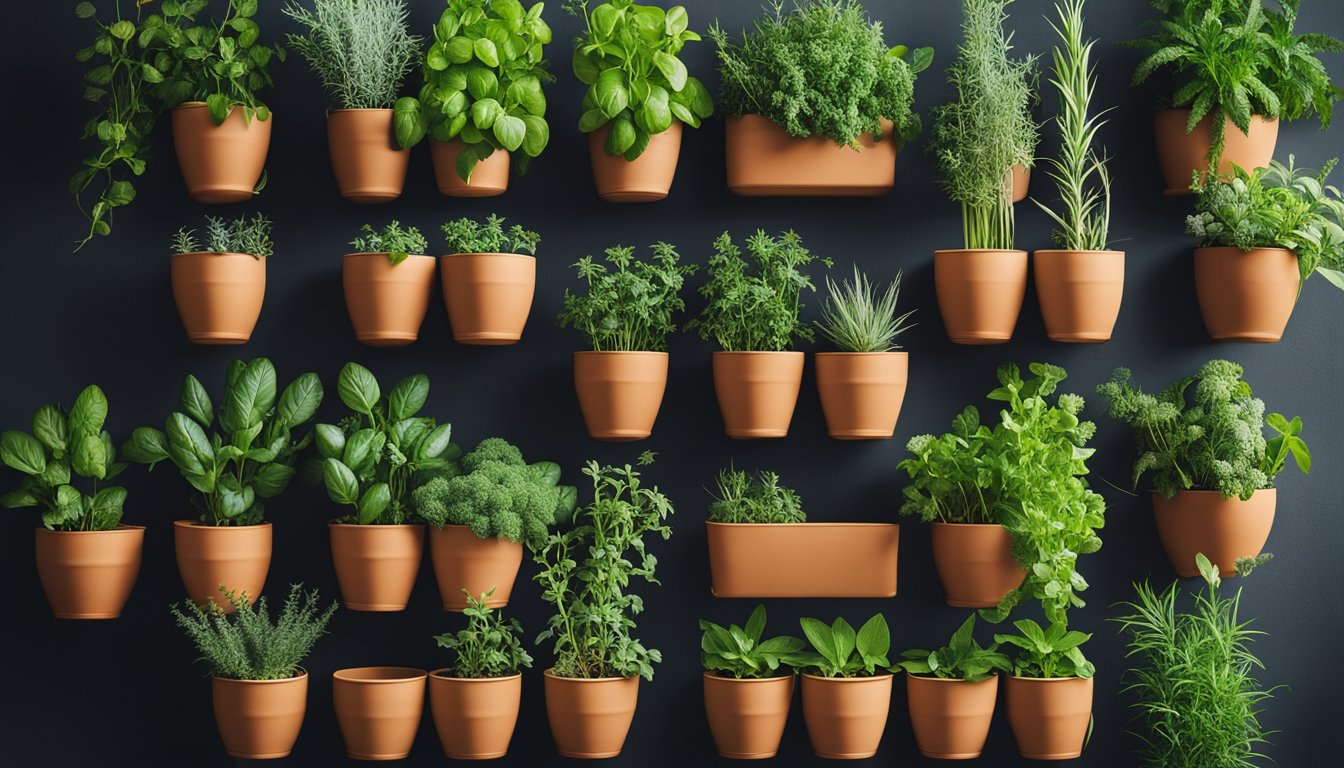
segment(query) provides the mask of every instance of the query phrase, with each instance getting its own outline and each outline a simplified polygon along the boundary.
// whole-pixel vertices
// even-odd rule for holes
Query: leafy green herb
[[[573,265],[581,279],[586,280],[587,294],[573,294],[566,290],[563,307],[558,318],[561,327],[573,327],[588,335],[593,351],[666,351],[668,336],[677,329],[673,317],[686,309],[680,294],[686,277],[696,271],[696,265],[681,265],[675,246],[661,241],[652,245],[653,257],[646,260],[636,259],[634,247],[622,246],[608,248],[605,252],[605,264],[596,262],[592,256],[585,256]]]
[[[726,677],[730,676],[736,679],[758,679],[776,676],[782,667],[793,667],[803,664],[805,659],[802,653],[804,642],[797,637],[779,636],[761,640],[767,620],[765,606],[759,605],[754,609],[744,629],[734,624],[726,628],[703,619],[698,622],[702,631],[701,658],[704,669]]]
[[[523,646],[520,636],[523,630],[521,624],[516,618],[506,621],[484,603],[496,591],[492,588],[477,599],[464,589],[467,599],[467,606],[464,613],[468,619],[468,627],[455,633],[444,633],[434,638],[440,648],[447,649],[456,660],[449,667],[454,677],[475,679],[509,677],[518,674],[522,668],[531,668],[533,659]]]
[[[503,218],[491,213],[484,224],[468,218],[462,218],[445,223],[440,227],[448,246],[449,252],[454,254],[511,253],[535,255],[541,237],[535,232],[527,230],[516,224],[505,231]]]
[[[429,245],[417,227],[411,226],[403,230],[398,221],[394,220],[380,231],[375,231],[371,225],[366,224],[361,227],[362,235],[356,237],[350,244],[358,253],[382,253],[387,255],[393,267],[400,264],[413,254],[425,254]]]
[[[392,107],[403,82],[419,55],[421,39],[408,33],[408,12],[406,0],[312,0],[311,11],[295,0],[289,0],[282,9],[283,13],[305,28],[305,34],[288,34],[288,44],[305,58],[339,107],[345,109],[384,109]]]
[[[272,221],[263,214],[257,213],[251,219],[244,216],[229,220],[212,216],[206,216],[206,253],[236,253],[250,255],[258,259],[270,257],[273,253],[273,243],[271,237]],[[193,229],[181,228],[172,238],[171,245],[173,252],[179,254],[201,252],[201,247]]]
[[[171,605],[171,611],[177,624],[192,641],[214,677],[241,680],[278,680],[294,677],[301,672],[300,665],[322,635],[338,606],[335,602],[320,611],[318,590],[304,591],[301,584],[292,584],[277,621],[272,622],[264,595],[253,604],[246,593],[236,593],[222,586],[220,590],[234,610],[227,614],[212,600],[205,609],[188,600],[182,609]]]
[[[853,280],[835,284],[829,276],[825,278],[827,293],[821,308],[821,320],[815,324],[822,334],[844,352],[884,352],[901,348],[894,340],[914,325],[906,325],[915,310],[896,315],[902,275],[900,271],[879,298],[876,288],[855,264]]]
[[[885,618],[879,613],[870,618],[857,633],[845,619],[837,617],[830,626],[815,618],[801,618],[800,623],[812,651],[802,653],[798,659],[798,665],[814,669],[819,676],[830,678],[869,677],[886,673],[891,665],[887,657],[890,647],[890,632]]]
[[[194,17],[208,5],[207,0],[165,0],[161,6],[164,17],[164,30],[155,34],[163,49],[155,54],[154,65],[162,74],[163,80],[157,86],[157,95],[166,108],[193,101],[205,102],[214,123],[221,124],[236,107],[242,107],[246,121],[270,119],[269,109],[258,100],[256,92],[274,83],[268,68],[272,57],[284,61],[285,48],[259,45],[260,28],[254,19],[260,0],[228,0],[224,18],[197,25]]]
[[[913,675],[978,682],[992,677],[999,672],[1011,672],[1014,668],[1006,655],[997,652],[998,644],[992,644],[987,648],[983,648],[974,640],[975,614],[971,614],[953,635],[948,645],[933,651],[915,649],[906,651],[902,655],[905,660],[897,663],[900,668]]]
[[[720,471],[717,482],[718,488],[717,495],[709,507],[708,521],[719,523],[804,523],[806,518],[799,495],[792,489],[781,486],[777,473],[763,470],[757,472],[754,478],[746,472],[729,468]]]
[[[1042,629],[1034,620],[1025,619],[1013,622],[1020,635],[995,634],[995,643],[1008,644],[1018,647],[1017,657],[1013,663],[1013,674],[1020,677],[1047,679],[1074,677],[1091,678],[1096,669],[1083,655],[1079,646],[1091,638],[1090,634],[1069,630],[1063,622],[1052,622],[1047,629]]]

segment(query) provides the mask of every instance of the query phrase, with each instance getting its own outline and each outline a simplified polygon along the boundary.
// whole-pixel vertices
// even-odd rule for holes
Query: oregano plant
[[[393,220],[381,230],[376,230],[370,225],[366,224],[362,226],[360,235],[349,243],[356,252],[386,254],[394,267],[403,262],[411,255],[424,255],[428,249],[428,243],[417,227],[410,226],[403,229],[398,221]]]
[[[602,262],[587,255],[573,265],[580,278],[586,282],[587,292],[581,295],[566,291],[558,320],[562,327],[574,327],[588,336],[593,351],[667,351],[667,339],[677,328],[674,317],[685,310],[685,303],[681,296],[685,278],[696,271],[696,265],[682,265],[675,246],[661,241],[651,245],[652,256],[645,259],[637,258],[634,247],[618,246],[606,249]]]

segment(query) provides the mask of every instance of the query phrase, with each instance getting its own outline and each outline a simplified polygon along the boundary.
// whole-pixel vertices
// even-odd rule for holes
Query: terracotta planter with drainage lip
[[[905,394],[908,377],[908,353],[892,351],[867,353],[835,352],[818,352],[815,356],[817,386],[830,437],[843,440],[887,439],[893,436]]]
[[[1080,757],[1084,746],[1091,717],[1093,697],[1093,678],[1028,678],[1008,675],[1004,682],[1007,717],[1022,757],[1035,760],[1066,760]]]
[[[781,438],[787,435],[799,393],[805,360],[804,353],[795,351],[755,351],[733,352],[715,351],[711,357],[715,390],[727,435],[734,439]]]
[[[43,528],[35,528],[35,553],[39,579],[56,619],[113,619],[118,618],[133,588],[140,568],[144,534],[144,526],[119,525],[113,529],[98,531],[54,531]]]
[[[351,610],[380,612],[405,610],[419,571],[423,549],[425,525],[363,525],[331,523],[329,529],[333,562],[344,605]]]
[[[398,148],[394,134],[392,109],[340,109],[328,112],[327,125],[330,157],[338,188],[342,197],[356,203],[367,204],[383,203],[395,200],[402,194],[410,157],[410,150]]]
[[[432,716],[445,756],[451,759],[468,760],[495,759],[506,755],[518,718],[522,687],[520,674],[498,678],[455,678],[447,668],[429,673],[429,694]]]
[[[307,672],[300,668],[296,677],[274,680],[244,680],[212,677],[212,694],[215,719],[227,753],[232,757],[251,760],[284,758],[290,754],[301,729],[305,715],[308,684]]]
[[[621,752],[636,710],[640,678],[636,676],[627,678],[568,678],[556,676],[550,668],[544,672],[544,687],[547,716],[557,750],[563,757],[591,759],[617,757]]]
[[[343,283],[345,299],[356,337],[362,343],[373,347],[403,346],[416,341],[428,307],[434,283],[436,260],[432,256],[410,255],[394,266],[386,253],[353,253],[345,255],[343,262]]]
[[[1124,282],[1124,252],[1107,250],[1094,251],[1040,250],[1033,253],[1033,269],[1038,299],[1048,337],[1053,341],[1079,343],[1103,343],[1111,338],[1122,302]]]
[[[650,140],[644,152],[633,161],[628,161],[622,156],[609,156],[605,150],[605,143],[611,124],[589,133],[590,164],[599,197],[608,202],[630,203],[658,201],[667,197],[675,175],[682,139],[682,123],[675,118],[667,130],[650,136]]]
[[[1013,189],[1011,198],[1013,203],[1017,203],[1025,200],[1028,195],[1031,175],[1031,168],[1023,166],[1019,164],[1015,164],[1010,171]]]
[[[1189,195],[1192,175],[1196,171],[1205,174],[1208,169],[1207,156],[1212,143],[1211,134],[1213,115],[1206,115],[1196,126],[1192,133],[1187,134],[1186,129],[1190,115],[1190,109],[1161,110],[1154,114],[1154,130],[1158,159],[1165,182],[1165,195]],[[1230,175],[1234,165],[1247,170],[1268,166],[1273,157],[1278,134],[1279,121],[1258,116],[1251,117],[1249,134],[1244,134],[1231,120],[1220,114],[1225,121],[1225,147],[1216,172],[1221,176]]]
[[[831,759],[863,759],[875,755],[884,733],[891,700],[893,675],[889,673],[870,677],[827,678],[809,674],[802,674],[802,700],[805,723],[814,753],[819,757]]]
[[[894,124],[883,119],[883,136],[876,141],[868,133],[859,138],[860,150],[841,145],[826,137],[796,138],[761,114],[725,118],[725,145],[727,185],[734,194],[745,196],[878,196],[888,194],[895,185],[896,156],[902,144],[893,134]]]
[[[408,756],[414,743],[423,714],[427,674],[424,670],[401,667],[363,667],[339,670],[332,674],[332,693],[337,720],[349,758],[374,761],[399,760]]]
[[[235,610],[219,589],[221,584],[237,593],[244,593],[254,603],[264,587],[272,552],[272,528],[269,522],[247,526],[212,526],[189,520],[174,521],[175,555],[188,598],[203,606],[210,601],[216,602],[226,613]]]
[[[536,258],[530,255],[491,253],[477,254],[451,254],[440,257],[442,289],[455,342],[473,345],[506,345],[515,343],[520,339],[528,318],[534,297],[536,274]]]
[[[666,389],[669,359],[667,352],[631,351],[583,351],[574,353],[574,380],[580,407],[588,433],[593,439],[616,442],[640,440],[650,436]]]
[[[950,606],[964,608],[987,608],[997,606],[1006,594],[1021,585],[1027,575],[1011,553],[1012,536],[1001,524],[958,524],[932,523],[931,528],[933,559],[944,589],[946,602]]]
[[[239,345],[248,341],[257,323],[264,300],[266,281],[266,259],[238,253],[193,252],[172,255],[171,272],[173,296],[188,338],[192,343],[207,345]]]
[[[440,529],[430,527],[430,543],[431,557],[444,611],[461,611],[467,608],[467,596],[460,591],[465,588],[471,595],[478,596],[493,589],[494,593],[486,599],[485,605],[492,608],[507,606],[522,560],[523,548],[521,543],[495,538],[480,539],[466,525],[445,525]]]
[[[510,155],[506,150],[497,149],[487,158],[478,162],[470,175],[470,182],[463,181],[456,171],[456,160],[465,144],[458,138],[447,142],[429,141],[431,155],[438,191],[445,196],[470,198],[499,196],[507,191],[510,171]]]
[[[706,671],[703,675],[705,709],[714,742],[720,757],[735,759],[771,759],[777,754],[788,717],[796,674],[789,674],[766,678],[742,678],[722,677]]]
[[[1196,563],[1196,554],[1202,553],[1219,568],[1220,575],[1227,577],[1235,576],[1235,562],[1238,558],[1259,556],[1271,532],[1276,510],[1277,489],[1257,490],[1248,501],[1234,497],[1225,500],[1218,491],[1181,491],[1169,500],[1156,493],[1152,494],[1155,519],[1160,539],[1174,570],[1183,578],[1200,576]]]
[[[936,251],[934,265],[935,283],[938,305],[948,337],[954,343],[972,345],[1002,344],[1011,340],[1025,295],[1028,266],[1027,252],[1019,250],[959,249]]]
[[[1234,247],[1195,248],[1194,258],[1196,291],[1202,317],[1210,337],[1216,341],[1275,342],[1280,340],[1297,301],[1301,286],[1298,260],[1294,252],[1284,249],[1255,249],[1245,253]]]
[[[897,572],[899,541],[899,525],[887,523],[730,523],[706,522],[712,591],[716,597],[798,598],[809,597],[894,597],[897,592]]]
[[[205,104],[200,102],[188,102],[171,110],[171,125],[175,149],[182,175],[190,197],[197,202],[214,204],[242,202],[251,199],[263,172],[270,141],[273,114],[264,120],[255,117],[248,122],[243,107],[234,107],[222,124],[215,125]]]
[[[906,674],[907,702],[914,734],[920,753],[927,758],[961,760],[979,758],[986,742],[996,704],[999,680],[997,675],[978,682]]]

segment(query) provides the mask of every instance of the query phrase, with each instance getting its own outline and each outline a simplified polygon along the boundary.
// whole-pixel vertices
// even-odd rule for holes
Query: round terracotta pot
[[[1124,279],[1124,252],[1110,250],[1090,251],[1039,250],[1033,253],[1033,269],[1037,294],[1048,337],[1057,342],[1096,343],[1108,341],[1111,337],[1122,302]]]
[[[897,153],[901,145],[892,132],[895,125],[883,120],[883,137],[876,142],[869,133],[860,137],[860,150],[842,146],[825,137],[796,138],[767,118],[758,114],[725,118],[725,146],[727,185],[734,194],[746,196],[877,196],[887,194],[894,186]]]
[[[1007,675],[1005,682],[1007,716],[1021,757],[1038,760],[1063,760],[1077,758],[1081,755],[1091,719],[1093,692],[1093,678],[1026,678]]]
[[[217,725],[228,756],[244,759],[272,759],[288,757],[299,734],[305,716],[308,681],[308,673],[300,668],[298,676],[277,680],[243,680],[212,677],[213,708]]]
[[[345,255],[343,262],[343,282],[346,304],[357,338],[362,343],[373,347],[403,346],[416,341],[429,304],[434,281],[436,259],[430,256],[412,255],[393,267],[387,253],[354,253]]]
[[[418,574],[423,550],[425,525],[359,525],[331,523],[329,528],[332,557],[345,608],[360,611],[400,611],[405,609]]]
[[[715,351],[711,357],[715,390],[728,437],[737,439],[760,438],[781,438],[787,435],[799,392],[805,360],[804,353],[794,351],[744,352]]]
[[[441,669],[429,674],[429,696],[432,715],[445,755],[450,759],[479,760],[503,757],[507,752],[518,718],[522,688],[521,674],[500,678],[455,678],[449,676],[451,670]]]
[[[398,760],[408,756],[414,743],[423,713],[427,674],[424,670],[400,667],[363,667],[338,670],[333,673],[332,692],[336,716],[349,758],[364,760]]]
[[[605,142],[610,129],[610,124],[589,134],[590,161],[599,198],[609,202],[650,202],[666,198],[675,175],[682,138],[682,123],[674,119],[668,130],[652,135],[646,149],[634,162],[628,161],[622,156],[610,157],[605,150]]]
[[[461,611],[467,607],[467,596],[460,591],[465,587],[472,596],[477,597],[493,589],[494,593],[484,602],[488,607],[499,608],[508,604],[513,586],[522,561],[522,544],[495,538],[480,539],[465,525],[445,525],[440,529],[430,528],[431,558],[444,610]]]
[[[189,598],[202,606],[211,601],[217,602],[226,613],[235,610],[219,590],[222,585],[233,591],[246,594],[250,602],[255,602],[264,587],[272,552],[272,528],[270,522],[247,526],[209,526],[190,520],[174,521],[175,552],[179,571]]]
[[[889,673],[870,677],[842,678],[827,678],[806,674],[802,675],[802,700],[805,724],[814,753],[819,757],[833,759],[861,759],[871,757],[876,753],[886,725],[892,692],[893,675]]]
[[[931,528],[933,557],[945,594],[946,603],[951,606],[965,608],[985,608],[997,606],[1006,594],[1019,586],[1027,576],[1011,553],[1012,536],[1001,524],[958,524],[932,523]]]
[[[490,197],[502,195],[507,190],[510,170],[510,154],[504,150],[496,150],[487,158],[478,162],[470,175],[470,182],[462,180],[456,171],[456,159],[465,145],[459,138],[446,142],[430,141],[430,151],[438,189],[441,194],[452,197]]]
[[[248,122],[242,107],[235,107],[221,125],[214,125],[206,105],[197,102],[184,104],[173,109],[171,115],[172,134],[179,166],[190,197],[200,203],[231,203],[249,200],[263,172],[270,141],[273,114],[265,120],[254,118]]]
[[[1195,248],[1195,282],[1200,311],[1210,337],[1217,341],[1276,342],[1281,338],[1299,295],[1300,275],[1298,260],[1294,252],[1284,249],[1259,249],[1243,252],[1234,247]]]
[[[1012,194],[1012,202],[1017,203],[1025,200],[1028,195],[1031,175],[1031,168],[1016,163],[1011,169],[1012,183],[1013,187]]]
[[[1212,144],[1211,133],[1213,115],[1205,116],[1190,134],[1186,132],[1190,109],[1161,110],[1154,114],[1154,129],[1157,153],[1166,188],[1166,195],[1189,195],[1193,172],[1197,171],[1203,176],[1208,170],[1207,157]],[[1273,157],[1278,134],[1279,119],[1266,119],[1260,116],[1251,116],[1250,133],[1245,135],[1230,119],[1225,118],[1225,148],[1217,170],[1219,176],[1231,175],[1234,165],[1247,170],[1268,166]]]
[[[939,308],[949,339],[955,343],[971,345],[1001,344],[1011,340],[1025,294],[1028,266],[1027,252],[1018,250],[941,250],[935,252],[934,272],[936,292]]]
[[[777,753],[787,721],[793,693],[795,674],[759,679],[739,679],[718,676],[706,671],[703,676],[705,708],[711,732],[719,755],[725,758],[742,759],[762,759],[774,757]]]
[[[888,523],[805,522],[801,523],[723,523],[706,521],[712,593],[717,597],[792,598],[823,597],[894,597],[897,593],[899,525]]]
[[[195,252],[172,255],[171,274],[174,299],[189,340],[194,343],[208,345],[234,345],[246,343],[254,329],[263,305],[266,280],[266,259],[246,254]]]
[[[1225,499],[1216,491],[1181,491],[1169,500],[1156,493],[1152,494],[1154,514],[1160,539],[1174,569],[1182,578],[1199,577],[1196,555],[1201,553],[1218,566],[1221,576],[1228,577],[1235,575],[1236,558],[1258,556],[1263,549],[1271,531],[1276,509],[1277,491],[1271,488],[1256,491],[1249,500],[1243,501],[1236,497]]]
[[[843,352],[818,352],[815,356],[817,386],[830,437],[843,440],[886,439],[893,436],[905,393],[908,376],[908,352],[847,353]]]
[[[907,699],[911,722],[919,750],[924,757],[939,759],[974,759],[981,756],[993,718],[999,684],[997,676],[976,682],[911,675],[907,674]]]
[[[484,254],[453,254],[440,257],[442,290],[455,342],[473,345],[509,345],[519,340],[528,319],[535,291],[536,259],[530,255],[488,253]]]
[[[549,669],[544,672],[544,694],[549,724],[559,755],[573,758],[610,758],[620,754],[636,710],[640,677],[583,679],[558,677]]]
[[[640,440],[650,436],[665,392],[668,372],[668,356],[667,352],[623,351],[602,352],[583,351],[574,353],[574,380],[580,407],[589,434],[593,439],[618,442]]]
[[[143,526],[118,525],[115,529],[100,531],[52,531],[45,528],[35,528],[36,561],[39,578],[55,617],[61,619],[111,619],[119,617],[136,581],[141,561],[144,533]]]
[[[368,204],[389,202],[398,198],[402,193],[409,163],[410,149],[400,149],[395,140],[392,109],[341,109],[331,111],[327,117],[327,128],[332,168],[342,197],[356,203]]]

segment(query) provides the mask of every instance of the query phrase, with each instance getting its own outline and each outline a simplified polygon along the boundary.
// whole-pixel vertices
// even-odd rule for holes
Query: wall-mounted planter
[[[332,557],[344,607],[359,611],[400,611],[406,608],[419,571],[423,549],[425,525],[359,525],[331,523],[329,528]]]
[[[847,353],[843,352],[818,352],[815,356],[817,386],[830,437],[843,440],[888,439],[893,436],[905,394],[908,377],[908,352]]]
[[[706,671],[703,676],[705,708],[711,732],[720,757],[736,759],[768,759],[777,754],[788,717],[796,675],[790,674],[758,679],[722,677]]]
[[[971,345],[1001,344],[1011,340],[1025,294],[1028,266],[1028,253],[1018,250],[961,250],[936,250],[934,263],[935,285],[939,308],[949,339],[955,343]]]
[[[590,163],[599,197],[608,202],[632,203],[657,201],[667,197],[675,175],[682,139],[682,123],[674,119],[667,130],[652,135],[644,152],[632,162],[621,156],[612,157],[605,152],[605,142],[610,130],[609,124],[589,134]]]
[[[1091,718],[1093,695],[1093,678],[1030,678],[1007,676],[1004,681],[1007,715],[1021,757],[1035,760],[1066,760],[1080,757],[1087,735]]]
[[[770,120],[760,115],[744,115],[725,119],[725,150],[728,188],[735,194],[746,196],[877,196],[886,194],[894,187],[896,158],[901,143],[893,134],[893,124],[883,120],[883,137],[875,142],[870,134],[860,138],[860,150],[841,146],[825,137],[795,138]]]
[[[376,347],[403,346],[416,341],[428,307],[433,288],[436,259],[430,256],[410,255],[394,266],[387,253],[353,253],[345,255],[343,262],[343,286],[347,307],[357,339],[363,344]]]
[[[814,753],[819,757],[831,759],[860,759],[872,757],[876,752],[884,732],[891,700],[893,675],[889,673],[871,677],[841,678],[826,678],[808,674],[802,675],[802,700],[805,724]]]
[[[1032,256],[1036,291],[1047,334],[1052,341],[1078,343],[1103,343],[1111,338],[1122,302],[1124,281],[1124,252],[1110,250],[1092,251],[1038,250]]]
[[[352,759],[378,761],[403,759],[409,755],[415,740],[423,714],[427,673],[420,669],[397,667],[365,667],[338,670],[332,674],[332,690],[335,713],[348,755]]]
[[[1012,202],[1017,203],[1025,200],[1028,195],[1031,175],[1031,168],[1016,163],[1010,170],[1013,188],[1012,193]]]
[[[446,142],[430,141],[430,151],[438,189],[441,194],[452,197],[490,197],[502,195],[508,188],[510,168],[510,154],[504,150],[496,150],[487,158],[478,162],[470,175],[470,181],[464,181],[458,174],[456,168],[457,157],[465,145],[459,138]]]
[[[522,543],[495,538],[480,539],[466,525],[446,525],[439,529],[430,528],[431,558],[444,610],[461,611],[467,608],[467,598],[462,589],[477,597],[493,589],[494,593],[484,602],[487,607],[498,608],[507,605],[522,559]]]
[[[897,592],[897,568],[899,544],[899,525],[887,523],[791,523],[752,524],[707,522],[712,591],[716,597],[792,598],[813,597],[893,597]]]
[[[451,759],[468,760],[495,759],[506,755],[515,728],[519,711],[522,687],[520,674],[501,678],[455,678],[450,676],[451,670],[443,669],[429,673],[429,693],[431,712],[445,756]]]
[[[951,606],[965,608],[987,608],[997,606],[1006,594],[1019,586],[1026,575],[1011,553],[1012,537],[1003,526],[995,524],[956,524],[934,523],[930,525],[934,563],[944,589],[946,602]]]
[[[668,354],[664,352],[632,351],[616,351],[608,352],[582,351],[574,353],[574,380],[580,407],[589,434],[593,439],[616,442],[640,440],[650,436],[665,392],[668,372]]]
[[[242,759],[279,759],[289,755],[299,734],[305,716],[308,678],[307,672],[301,669],[296,677],[277,680],[254,681],[212,677],[213,710],[222,741],[229,756]]]
[[[727,435],[736,439],[781,438],[787,435],[799,392],[805,360],[804,353],[795,351],[735,352],[715,351],[711,357],[715,390]]]
[[[1298,298],[1300,286],[1299,263],[1294,252],[1284,249],[1254,249],[1246,253],[1234,247],[1195,248],[1194,258],[1196,290],[1201,313],[1210,337],[1217,341],[1276,342],[1281,338]]]
[[[1190,134],[1186,133],[1190,109],[1161,110],[1154,114],[1154,131],[1158,158],[1165,184],[1165,195],[1189,195],[1193,172],[1207,173],[1208,168],[1207,157],[1212,144],[1211,131],[1213,115],[1205,116]],[[1216,172],[1221,176],[1231,174],[1234,165],[1247,170],[1268,166],[1273,157],[1278,134],[1278,119],[1266,119],[1260,116],[1251,116],[1249,134],[1244,134],[1230,119],[1220,115],[1225,121],[1225,147]]]
[[[175,149],[182,175],[190,197],[197,202],[214,204],[241,202],[251,199],[263,172],[270,142],[273,114],[264,120],[255,117],[248,121],[243,108],[235,107],[221,125],[215,125],[204,102],[190,102],[174,108],[170,114]]]
[[[520,339],[531,309],[535,289],[536,259],[532,256],[516,254],[487,253],[483,254],[451,254],[440,257],[442,289],[455,342],[473,345],[506,345],[515,343]]]
[[[227,613],[234,610],[220,590],[220,584],[236,593],[245,594],[251,603],[261,595],[269,568],[272,550],[272,528],[270,523],[242,526],[210,526],[191,520],[174,521],[175,553],[179,571],[189,598],[201,606],[213,600]]]
[[[341,197],[356,203],[371,204],[390,202],[397,199],[402,193],[409,163],[410,150],[397,147],[393,127],[393,109],[342,109],[331,111],[326,118],[331,162]]]
[[[1173,568],[1183,579],[1200,576],[1196,563],[1196,555],[1202,553],[1218,567],[1221,575],[1227,577],[1235,575],[1235,563],[1238,558],[1259,556],[1270,534],[1276,512],[1277,490],[1272,488],[1256,491],[1249,500],[1243,501],[1236,497],[1225,499],[1217,491],[1181,491],[1169,500],[1156,493],[1151,494],[1158,533]]]
[[[912,726],[920,753],[927,758],[960,760],[980,758],[993,718],[999,684],[997,675],[978,682],[911,675],[907,674],[907,701]]]
[[[116,529],[101,531],[54,531],[43,528],[35,528],[35,552],[39,581],[57,619],[113,619],[119,616],[134,586],[140,566],[143,547],[144,526],[119,525]]]
[[[236,345],[246,343],[255,327],[263,305],[266,281],[266,259],[238,253],[193,252],[172,255],[171,272],[173,296],[188,338],[193,343],[207,345]]]
[[[544,687],[547,716],[557,750],[563,757],[592,759],[616,757],[621,752],[636,710],[640,677],[586,679],[558,677],[547,669],[544,674]]]

